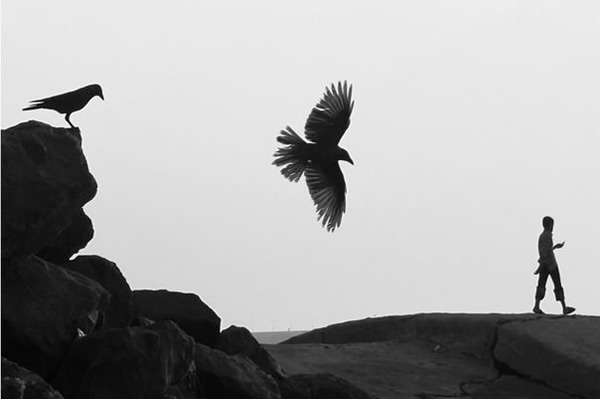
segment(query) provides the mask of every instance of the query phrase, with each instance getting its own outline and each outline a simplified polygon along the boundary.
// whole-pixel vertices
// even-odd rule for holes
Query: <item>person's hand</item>
[[[554,249],[559,249],[563,247],[565,243],[564,241],[560,243],[559,243],[554,246]]]

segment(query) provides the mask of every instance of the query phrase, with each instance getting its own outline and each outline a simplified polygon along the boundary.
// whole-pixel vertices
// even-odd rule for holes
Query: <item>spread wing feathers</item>
[[[327,231],[334,231],[336,227],[340,226],[343,213],[345,212],[345,200],[346,186],[343,174],[337,162],[334,162],[326,168],[319,167],[313,163],[308,164],[305,171],[306,180],[310,194],[317,208],[318,220],[322,220],[322,225],[327,227]]]
[[[287,146],[278,148],[274,155],[276,158],[272,163],[277,166],[282,166],[286,165],[281,171],[282,175],[291,181],[297,182],[300,178],[305,170],[308,160],[305,147],[307,144],[291,127],[287,126],[285,130],[282,130],[277,138],[277,141]]]
[[[350,123],[350,116],[353,110],[354,102],[352,99],[352,85],[348,86],[346,80],[343,85],[339,82],[337,88],[332,84],[331,89],[326,87],[326,92],[318,104],[314,107],[309,116],[305,125],[305,134],[307,139],[315,143],[324,143],[332,145],[337,145]]]

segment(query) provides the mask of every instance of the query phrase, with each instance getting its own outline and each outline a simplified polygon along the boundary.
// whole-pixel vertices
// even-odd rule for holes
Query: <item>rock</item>
[[[472,399],[511,399],[515,398],[522,399],[573,399],[573,396],[555,391],[541,384],[533,382],[529,380],[512,376],[503,376],[498,380],[475,391],[472,395]]]
[[[148,399],[174,397],[181,399],[194,399],[198,397],[198,390],[194,362],[194,341],[173,323],[165,320],[148,327],[136,327],[104,330],[76,340],[71,347],[56,377],[51,383],[68,399],[106,398],[119,399]]]
[[[271,355],[259,344],[250,331],[243,327],[232,326],[221,332],[217,349],[221,350],[229,355],[243,355],[247,357],[257,365],[264,371],[275,378],[284,377],[283,371],[279,365]]]
[[[498,331],[498,341],[494,351],[495,358],[509,368],[522,375],[541,381],[550,386],[568,393],[591,399],[600,397],[600,317],[586,317],[544,317],[530,322],[512,322],[502,325]]]
[[[309,343],[320,343],[335,344],[339,343],[420,340],[438,345],[446,351],[451,350],[458,353],[466,353],[478,358],[487,359],[491,357],[491,349],[495,341],[497,325],[507,320],[526,320],[535,319],[535,315],[476,314],[455,314],[434,313],[400,316],[392,316],[345,322],[314,330],[304,334],[293,337],[282,343],[286,344]]]
[[[69,225],[51,242],[45,247],[38,252],[37,256],[48,261],[59,264],[66,262],[75,254],[85,247],[89,241],[93,238],[94,232],[91,219],[86,215],[82,208],[74,213]]]
[[[233,398],[242,399],[280,399],[281,395],[276,381],[270,376],[263,372],[260,368],[247,358],[243,356],[230,356],[219,350],[213,349],[201,344],[196,344],[196,366],[199,380],[205,392],[207,399]]]
[[[377,397],[371,395],[342,378],[327,373],[325,374],[300,374],[289,377],[286,381],[280,384],[283,399],[372,399]]]
[[[385,397],[413,397],[426,398],[449,397],[496,398],[557,398],[574,397],[591,399],[600,397],[600,316],[544,316],[529,314],[482,315],[478,314],[429,314],[431,315],[394,316],[340,323],[293,338],[286,342],[308,342],[303,344],[264,345],[288,375],[329,372],[342,377],[369,393]],[[282,385],[282,396],[287,392]]]
[[[2,131],[1,136],[1,197],[2,217],[1,221],[2,249],[2,259],[38,253],[41,249],[51,245],[72,220],[81,207],[95,196],[97,188],[96,182],[90,173],[81,145],[80,129],[55,128],[37,121],[28,121]]]
[[[57,266],[36,257],[31,256],[26,258],[3,262],[1,270],[2,356],[12,360],[46,378],[53,374],[67,349],[80,332],[88,334],[93,331],[109,303],[110,294],[96,282],[86,277]]]
[[[111,301],[106,311],[103,323],[102,328],[108,328],[125,327],[129,326],[134,317],[133,295],[128,283],[115,263],[101,257],[93,255],[88,255],[84,256],[79,256],[73,260],[59,265],[65,268],[84,275],[102,285],[111,295]]]
[[[198,342],[213,347],[218,343],[220,328],[220,319],[214,311],[203,302],[197,295],[188,293],[171,292],[166,290],[133,290],[134,302],[138,307],[140,315],[156,321],[163,320],[171,320],[178,324],[185,332],[193,337]]]
[[[2,357],[2,392],[1,397],[4,399],[63,399],[63,397],[49,385],[46,381],[36,374],[27,369],[22,367],[17,364]]]

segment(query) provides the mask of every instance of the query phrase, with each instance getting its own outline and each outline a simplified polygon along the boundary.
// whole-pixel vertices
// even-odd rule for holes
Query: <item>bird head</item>
[[[103,100],[104,100],[104,98],[101,86],[97,84],[95,84],[88,86],[89,88],[89,92],[91,95],[91,97],[98,96]]]
[[[346,161],[353,165],[354,165],[353,161],[347,151],[343,149],[341,149],[339,159],[342,160]]]

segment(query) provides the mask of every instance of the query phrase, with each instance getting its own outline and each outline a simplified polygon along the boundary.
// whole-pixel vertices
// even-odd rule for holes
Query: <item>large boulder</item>
[[[196,355],[195,360],[198,378],[204,390],[207,399],[224,399],[228,398],[247,399],[280,399],[281,395],[276,381],[262,370],[245,356],[230,356],[219,350],[213,349],[201,344],[196,344]]]
[[[258,342],[249,330],[244,327],[232,326],[221,332],[217,348],[230,355],[243,355],[247,357],[251,360],[263,370],[273,377],[279,378],[284,376],[283,370],[276,361]]]
[[[66,262],[75,254],[89,243],[93,237],[94,233],[92,222],[90,218],[85,213],[83,209],[79,209],[74,214],[69,225],[51,242],[50,242],[38,252],[37,256],[54,263],[61,263]]]
[[[95,196],[98,186],[88,169],[87,162],[82,150],[82,143],[79,129],[56,128],[38,121],[29,121],[4,130],[1,134],[1,206],[2,210],[1,227],[2,242],[1,255],[3,260],[11,257],[35,254],[55,241],[72,220],[81,207]]]
[[[133,295],[129,285],[119,269],[115,263],[99,256],[91,255],[77,256],[75,259],[61,264],[61,266],[72,271],[82,274],[103,286],[111,295],[111,301],[106,311],[103,323],[102,328],[108,328],[125,327],[129,326],[134,317]]]
[[[52,388],[46,381],[36,374],[27,369],[22,367],[17,364],[2,357],[1,371],[2,377],[2,388],[1,397],[4,399],[63,399],[62,395]]]
[[[600,317],[576,317],[546,317],[528,322],[513,322],[502,325],[498,330],[498,341],[494,350],[494,355],[497,360],[518,373],[536,380],[542,381],[549,386],[576,395],[591,399],[600,397]]]
[[[172,397],[183,399],[196,399],[198,395],[194,362],[194,341],[173,323],[168,321],[157,323],[148,327],[137,327],[104,330],[76,340],[71,347],[57,375],[51,383],[68,399],[108,398],[115,399],[148,399]]]
[[[70,344],[81,334],[88,334],[92,332],[108,306],[110,295],[100,284],[80,274],[72,272],[33,256],[2,263],[1,290],[2,356],[12,360],[46,378],[53,374]]]
[[[208,306],[195,294],[187,293],[173,292],[166,290],[133,290],[134,301],[138,308],[140,315],[155,321],[166,320],[171,320],[178,324],[185,332],[193,337],[198,342],[213,347],[218,343],[220,328],[220,319],[214,311]]]

